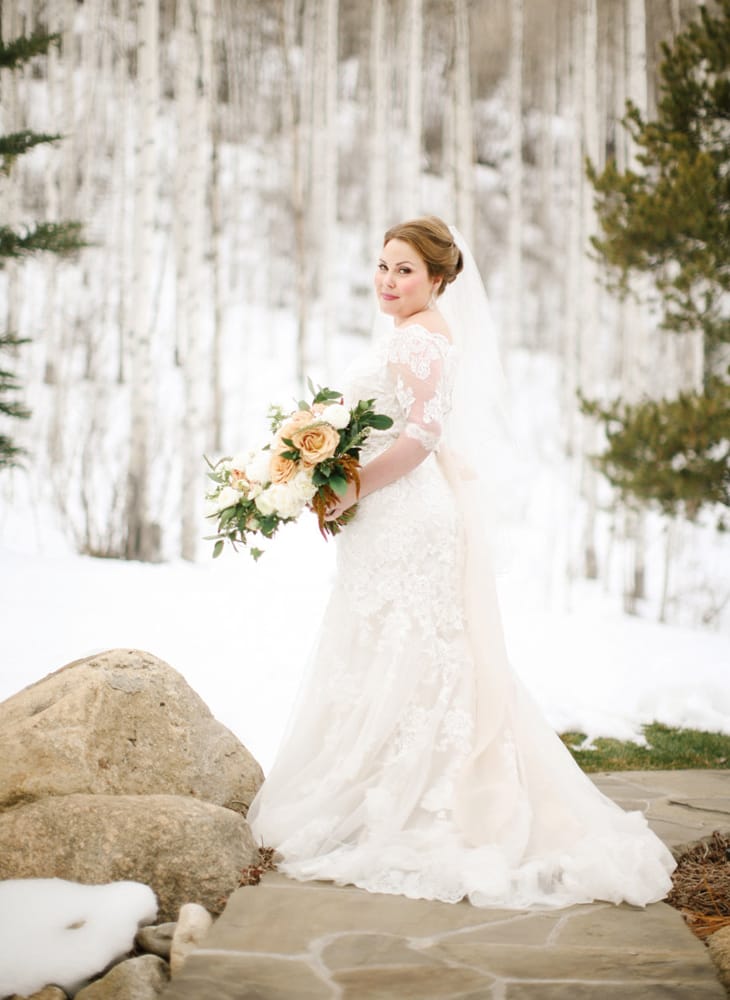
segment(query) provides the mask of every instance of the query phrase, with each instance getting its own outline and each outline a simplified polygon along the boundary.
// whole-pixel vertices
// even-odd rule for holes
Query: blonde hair
[[[425,262],[430,278],[442,278],[436,290],[436,295],[441,295],[449,283],[453,282],[463,268],[463,260],[461,252],[455,243],[448,227],[442,220],[434,216],[427,216],[398,224],[388,229],[384,237],[383,246],[395,238],[411,244]]]

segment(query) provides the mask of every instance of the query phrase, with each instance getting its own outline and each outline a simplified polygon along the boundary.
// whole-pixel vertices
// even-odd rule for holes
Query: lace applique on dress
[[[389,366],[395,375],[395,396],[402,409],[405,422],[404,433],[419,442],[427,452],[437,450],[441,435],[443,419],[450,405],[450,364],[451,344],[444,335],[431,332],[418,325],[411,325],[395,331],[388,346],[387,358]]]

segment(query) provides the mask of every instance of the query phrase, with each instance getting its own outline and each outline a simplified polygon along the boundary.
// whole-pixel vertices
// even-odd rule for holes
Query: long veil
[[[495,581],[494,552],[499,549],[495,476],[505,439],[509,438],[508,393],[499,355],[496,330],[486,292],[473,255],[459,231],[449,227],[463,257],[463,271],[439,299],[438,306],[449,325],[459,356],[453,399],[437,459],[451,487],[462,517],[465,536],[463,575],[464,600],[469,640],[475,665],[475,743],[458,782],[454,814],[465,837],[474,844],[499,842],[509,825],[517,835],[519,802],[517,783],[505,780],[504,763],[496,759],[513,681],[506,648]]]

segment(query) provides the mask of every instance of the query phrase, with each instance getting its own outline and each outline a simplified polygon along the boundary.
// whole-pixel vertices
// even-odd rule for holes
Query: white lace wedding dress
[[[446,338],[414,325],[391,330],[351,372],[347,401],[375,398],[377,410],[393,417],[392,429],[372,433],[361,458],[364,463],[381,453],[402,433],[429,454],[413,471],[363,499],[353,520],[337,539],[338,574],[307,676],[277,759],[247,815],[256,840],[277,848],[284,859],[279,869],[298,880],[323,879],[411,897],[455,901],[467,897],[474,905],[515,908],[563,906],[598,899],[642,905],[665,896],[674,860],[638,812],[626,813],[601,794],[583,773],[543,718],[506,662],[494,584],[485,564],[474,579],[464,507],[447,457],[439,453],[439,439],[453,384],[457,353]]]

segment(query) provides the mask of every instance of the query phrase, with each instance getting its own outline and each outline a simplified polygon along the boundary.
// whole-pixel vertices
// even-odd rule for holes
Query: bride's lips
[[[398,296],[388,294],[386,293],[381,293],[381,298],[387,301],[391,301],[396,299],[397,297]]]

